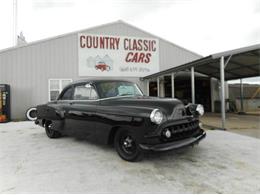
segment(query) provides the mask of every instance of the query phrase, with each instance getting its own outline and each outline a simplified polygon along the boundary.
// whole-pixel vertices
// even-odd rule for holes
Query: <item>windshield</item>
[[[106,81],[98,83],[97,82],[96,86],[99,92],[100,96],[100,98],[105,98],[121,96],[144,96],[138,86],[134,83],[123,81]]]

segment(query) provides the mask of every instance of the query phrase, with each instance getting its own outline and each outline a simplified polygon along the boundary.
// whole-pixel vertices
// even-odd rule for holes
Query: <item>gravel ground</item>
[[[260,140],[258,139],[222,131],[207,131],[207,137],[198,146],[186,148],[181,150],[164,153],[148,154],[143,161],[136,163],[131,163],[121,160],[112,147],[98,145],[73,138],[67,137],[56,139],[49,139],[42,128],[35,125],[31,122],[12,122],[5,124],[0,124],[0,193],[260,193]]]

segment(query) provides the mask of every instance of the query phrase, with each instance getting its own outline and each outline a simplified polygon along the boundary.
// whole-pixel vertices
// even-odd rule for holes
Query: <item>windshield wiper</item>
[[[134,94],[130,94],[126,93],[125,94],[121,94],[117,96],[131,96],[129,95],[134,96]]]

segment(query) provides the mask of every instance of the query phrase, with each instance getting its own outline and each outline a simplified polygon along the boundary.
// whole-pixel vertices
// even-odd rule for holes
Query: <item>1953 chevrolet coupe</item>
[[[69,135],[88,139],[107,144],[113,144],[120,157],[128,161],[135,161],[140,160],[145,151],[165,151],[196,144],[206,136],[206,132],[200,128],[199,117],[204,114],[203,106],[199,104],[189,104],[185,106],[180,100],[172,98],[161,98],[144,96],[138,86],[134,83],[126,81],[112,80],[84,80],[75,82],[65,87],[55,102],[53,101],[46,104],[37,106],[37,119],[35,123],[45,127],[46,133],[49,138],[57,138],[63,135]]]

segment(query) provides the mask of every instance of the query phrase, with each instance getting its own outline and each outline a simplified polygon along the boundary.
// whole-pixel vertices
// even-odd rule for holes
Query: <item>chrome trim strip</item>
[[[107,100],[111,99],[115,99],[127,97],[135,97],[135,95],[130,95],[126,96],[117,96],[105,98],[103,98],[92,100],[59,100],[49,101],[52,102],[73,102],[78,101],[82,102],[97,101]]]

